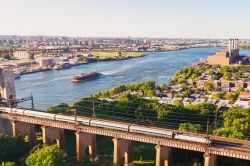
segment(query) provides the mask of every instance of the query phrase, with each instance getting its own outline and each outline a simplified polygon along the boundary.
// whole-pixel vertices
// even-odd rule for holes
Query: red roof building
[[[240,99],[245,100],[250,100],[250,92],[240,92],[239,97]]]

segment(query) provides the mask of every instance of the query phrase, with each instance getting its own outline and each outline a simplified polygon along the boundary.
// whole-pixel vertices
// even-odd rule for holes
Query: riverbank
[[[125,60],[133,58],[137,58],[142,57],[148,55],[148,53],[140,52],[116,52],[118,51],[110,52],[98,51],[95,51],[91,52],[90,56],[86,57],[82,57],[78,59],[80,60],[74,63],[70,63],[71,67],[77,66],[84,65],[91,63],[106,61],[118,61]],[[24,68],[19,69],[17,68],[16,70],[14,69],[16,73],[20,73],[22,75],[30,74],[47,71],[52,70],[53,70],[53,67],[45,67],[47,68],[41,67],[34,67],[34,64],[32,68],[32,66],[28,66],[28,67],[24,69]],[[59,70],[63,70],[65,68],[63,68]]]

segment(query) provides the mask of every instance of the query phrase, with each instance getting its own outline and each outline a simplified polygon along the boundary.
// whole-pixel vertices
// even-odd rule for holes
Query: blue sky
[[[0,0],[0,35],[46,35],[87,36],[124,37],[128,36],[137,37],[165,37],[188,38],[228,38],[232,37],[243,38],[250,38],[250,12],[249,8],[250,4],[250,0]]]

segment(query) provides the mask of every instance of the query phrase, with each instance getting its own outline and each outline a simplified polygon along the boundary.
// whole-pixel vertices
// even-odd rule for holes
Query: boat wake
[[[119,73],[122,73],[132,68],[134,66],[130,65],[125,65],[127,66],[123,66],[116,69],[112,70],[101,71],[100,73],[104,75],[111,75]]]
[[[30,83],[32,84],[26,87],[15,88],[18,90],[22,90],[28,88],[37,86],[45,84],[52,82],[58,81],[59,80],[63,80],[68,79],[72,76],[65,76],[62,78],[58,78],[51,80],[41,82],[37,83]]]

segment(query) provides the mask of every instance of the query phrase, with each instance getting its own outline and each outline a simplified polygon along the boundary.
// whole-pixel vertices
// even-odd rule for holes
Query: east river
[[[192,64],[197,62],[201,59],[205,59],[209,55],[223,48],[214,47],[212,48],[194,48],[172,52],[155,52],[143,57],[117,61],[109,61],[92,63],[57,71],[49,71],[24,75],[15,82],[16,86],[17,98],[27,97],[33,94],[35,106],[36,109],[45,109],[50,106],[62,103],[72,103],[76,100],[104,90],[110,89],[119,84],[127,84],[144,81],[152,80],[158,83],[168,82],[171,76],[175,74],[179,70]],[[71,83],[71,76],[83,72],[94,71],[95,69],[103,74],[100,78],[84,82],[76,83]],[[30,107],[30,102],[26,102],[20,106]],[[250,54],[250,51],[244,50],[240,54]]]

